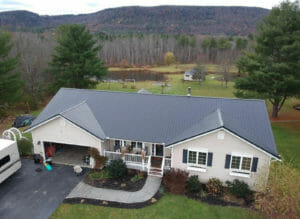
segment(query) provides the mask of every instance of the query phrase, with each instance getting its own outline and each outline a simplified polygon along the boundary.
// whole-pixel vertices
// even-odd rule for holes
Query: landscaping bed
[[[121,177],[117,178],[114,178],[110,177],[108,172],[106,168],[105,168],[101,170],[91,170],[89,173],[83,180],[85,183],[95,187],[102,188],[112,189],[117,190],[131,191],[132,192],[140,190],[144,185],[147,177],[147,173],[143,172],[136,170],[129,169],[125,175]]]

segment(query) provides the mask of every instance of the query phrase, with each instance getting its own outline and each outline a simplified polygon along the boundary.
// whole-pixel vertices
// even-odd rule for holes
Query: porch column
[[[142,142],[142,154],[141,152],[142,158],[142,167],[143,171],[145,167],[145,153],[146,155],[145,150],[145,144],[146,143]]]

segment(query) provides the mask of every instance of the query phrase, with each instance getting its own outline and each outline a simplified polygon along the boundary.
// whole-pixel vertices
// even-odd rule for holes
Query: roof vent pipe
[[[188,87],[188,91],[187,96],[190,97],[191,95],[191,87]]]

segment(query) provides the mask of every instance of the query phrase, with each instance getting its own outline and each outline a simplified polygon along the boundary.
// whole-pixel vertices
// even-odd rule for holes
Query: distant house
[[[280,160],[276,147],[266,107],[265,101],[241,99],[162,95],[116,92],[61,88],[32,124],[26,132],[31,132],[34,146],[34,153],[40,154],[45,159],[52,157],[54,163],[82,164],[82,158],[87,152],[89,148],[97,148],[100,154],[111,159],[123,159],[129,168],[147,171],[149,175],[161,177],[167,169],[173,168],[187,171],[191,175],[197,175],[200,181],[205,183],[211,178],[218,178],[223,182],[238,179],[244,181],[254,190],[259,190],[267,181],[271,159]]]
[[[193,75],[197,72],[195,71],[197,70],[193,69],[189,71],[185,71],[184,76],[184,80],[189,81],[193,81]]]

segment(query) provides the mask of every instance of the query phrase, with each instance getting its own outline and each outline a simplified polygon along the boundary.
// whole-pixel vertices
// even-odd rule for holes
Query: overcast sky
[[[142,6],[174,5],[187,5],[210,6],[253,6],[266,8],[271,9],[273,5],[278,5],[280,2],[280,0],[216,0],[101,0],[58,0],[0,0],[0,11],[21,10],[26,10],[34,12],[43,15],[75,14],[95,12],[101,10],[108,8],[137,5]]]

